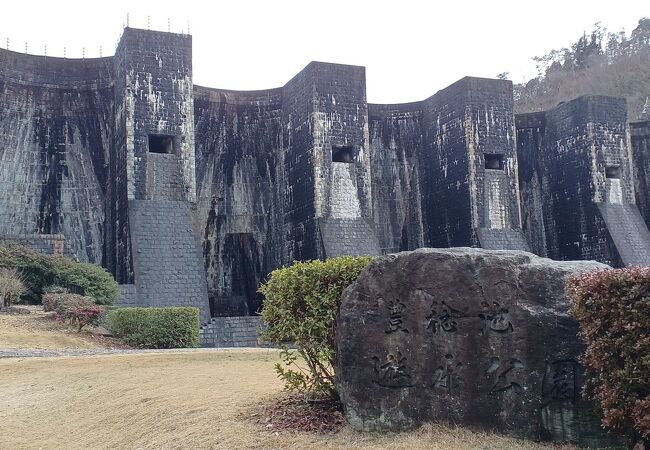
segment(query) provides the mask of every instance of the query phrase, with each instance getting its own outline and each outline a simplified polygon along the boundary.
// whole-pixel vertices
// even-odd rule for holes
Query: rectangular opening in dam
[[[605,170],[606,178],[615,179],[620,179],[621,177],[620,170],[620,166],[607,166]]]
[[[150,134],[148,137],[148,151],[152,153],[158,153],[171,154],[175,153],[174,149],[175,145],[175,137],[172,135],[162,135]]]
[[[505,167],[504,162],[504,155],[499,153],[490,154],[486,153],[484,155],[485,165],[485,169],[500,170],[504,170]]]
[[[332,162],[337,162],[350,163],[354,162],[354,157],[353,146],[336,146],[332,145]]]

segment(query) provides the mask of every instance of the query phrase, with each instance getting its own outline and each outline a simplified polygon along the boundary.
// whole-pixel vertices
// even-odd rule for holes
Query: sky
[[[128,16],[129,26],[162,31],[189,32],[193,37],[193,68],[195,84],[218,88],[241,90],[263,89],[282,86],[312,60],[366,66],[368,102],[393,103],[422,100],[464,76],[492,77],[507,71],[514,82],[521,82],[537,76],[533,57],[569,45],[599,22],[610,31],[631,31],[642,17],[650,17],[650,0],[517,0],[449,0],[444,2],[405,0],[228,0],[140,1],[136,0],[80,1],[5,0],[0,11],[0,47],[6,47],[7,39],[11,50],[32,53],[52,56],[65,56],[72,58],[99,56],[101,45],[103,57],[112,55]]]

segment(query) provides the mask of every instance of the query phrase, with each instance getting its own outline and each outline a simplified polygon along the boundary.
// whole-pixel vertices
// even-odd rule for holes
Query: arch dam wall
[[[648,122],[628,124],[624,100],[588,95],[545,112],[513,115],[512,84],[508,81],[466,77],[420,102],[384,106],[367,102],[364,67],[312,62],[282,87],[259,91],[231,91],[193,85],[191,36],[126,28],[114,57],[81,60],[36,56],[0,50],[0,235],[10,239],[62,236],[68,256],[106,266],[123,286],[122,304],[149,306],[192,305],[202,308],[202,322],[217,328],[216,316],[251,316],[261,308],[257,287],[270,271],[293,261],[347,255],[382,254],[419,248],[464,246],[527,250],[556,259],[593,259],[618,266],[648,262],[649,185]]]

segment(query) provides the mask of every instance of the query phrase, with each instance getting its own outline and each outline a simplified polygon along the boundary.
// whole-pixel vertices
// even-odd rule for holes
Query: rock
[[[15,306],[11,306],[6,309],[6,310],[8,314],[17,315],[27,315],[31,314],[31,312],[28,308]]]
[[[598,417],[593,414],[591,404],[580,397],[583,372],[577,360],[583,346],[577,336],[578,324],[568,313],[569,302],[565,294],[565,281],[568,274],[609,267],[596,262],[557,262],[520,251],[492,251],[471,248],[423,249],[376,258],[343,293],[337,332],[337,384],[349,424],[357,430],[401,431],[427,422],[442,421],[536,439],[585,442],[593,446],[604,441]]]
[[[92,332],[93,334],[105,337],[113,337],[112,333],[108,329],[103,326],[100,325],[93,328]]]

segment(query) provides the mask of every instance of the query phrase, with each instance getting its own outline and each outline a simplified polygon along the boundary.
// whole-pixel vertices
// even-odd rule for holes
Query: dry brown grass
[[[110,346],[110,343],[106,340],[99,339],[85,330],[80,333],[52,319],[53,313],[44,313],[41,306],[27,306],[21,305],[18,307],[30,310],[30,314],[24,315],[0,314],[0,349],[5,348],[57,349],[78,348],[96,348]]]
[[[259,409],[256,405],[281,391],[281,386],[272,368],[278,357],[277,351],[259,350],[185,353],[112,355],[108,356],[11,359],[0,360],[0,448],[13,449],[137,449],[171,449],[175,448],[202,449],[372,449],[385,448],[411,450],[420,449],[519,449],[546,448],[533,443],[442,426],[430,426],[411,433],[383,435],[356,433],[347,429],[335,435],[324,436],[284,432],[278,434],[251,419],[250,415]]]

